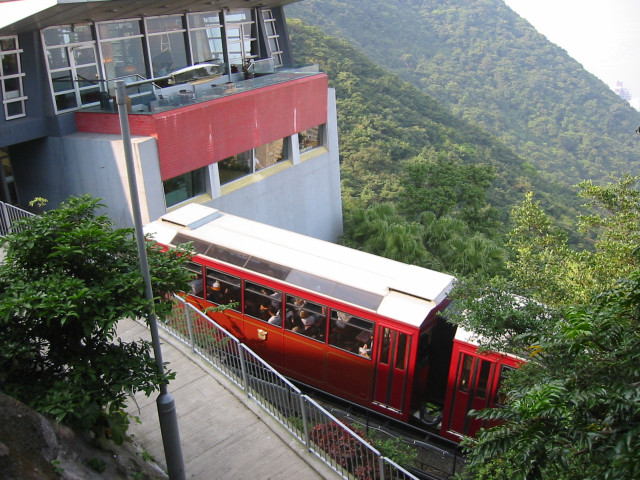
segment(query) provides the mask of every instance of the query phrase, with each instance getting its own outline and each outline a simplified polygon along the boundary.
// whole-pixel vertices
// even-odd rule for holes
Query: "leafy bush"
[[[122,441],[129,421],[124,411],[127,396],[140,390],[149,395],[172,378],[172,373],[160,373],[150,353],[150,343],[140,340],[127,343],[116,337],[116,326],[119,319],[146,317],[151,309],[145,296],[136,243],[131,229],[114,229],[109,218],[96,214],[102,205],[96,200],[87,196],[71,199],[55,210],[23,220],[21,231],[7,236],[2,243],[6,253],[5,261],[0,266],[0,377],[0,384],[6,392],[38,410],[72,426],[92,430],[96,435]],[[164,254],[150,242],[148,246],[149,262],[154,289],[159,293],[183,290],[188,284],[189,272],[181,266],[188,260],[187,250],[175,250]],[[172,307],[161,294],[155,301],[155,310],[161,316]]]

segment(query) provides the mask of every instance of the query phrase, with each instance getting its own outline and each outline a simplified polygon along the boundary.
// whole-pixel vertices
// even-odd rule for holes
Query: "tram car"
[[[190,241],[196,252],[189,265],[195,276],[186,299],[202,310],[209,306],[234,305],[225,310],[208,314],[212,319],[237,337],[280,372],[293,380],[396,420],[424,427],[440,428],[440,435],[455,440],[473,434],[483,423],[466,415],[469,410],[501,405],[503,401],[499,387],[506,369],[517,367],[517,359],[493,353],[479,353],[471,334],[449,323],[440,314],[450,303],[447,295],[456,280],[453,276],[388,259],[245,219],[197,204],[190,204],[173,211],[146,226],[144,231],[167,249]]]

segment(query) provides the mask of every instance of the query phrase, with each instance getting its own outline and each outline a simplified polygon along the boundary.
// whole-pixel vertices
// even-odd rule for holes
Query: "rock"
[[[43,480],[128,479],[133,478],[148,480],[168,479],[168,477],[158,466],[144,460],[142,450],[130,442],[120,446],[110,443],[107,448],[97,448],[89,434],[74,431],[68,427],[53,422],[11,397],[0,392],[0,472],[3,480]]]

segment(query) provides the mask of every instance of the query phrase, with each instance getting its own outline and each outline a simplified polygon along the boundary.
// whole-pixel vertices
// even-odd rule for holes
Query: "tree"
[[[517,335],[511,346],[520,343],[529,346],[526,365],[512,372],[506,384],[510,396],[504,409],[486,410],[478,414],[479,418],[502,422],[500,426],[480,432],[474,440],[468,439],[464,442],[469,463],[466,478],[491,480],[496,478],[573,480],[598,479],[631,479],[640,477],[640,270],[636,269],[628,278],[620,281],[611,291],[595,297],[590,303],[583,306],[562,308],[543,320],[546,328],[528,329]]]
[[[393,204],[385,203],[362,209],[356,209],[345,214],[345,234],[342,240],[343,244],[395,260],[436,270],[449,272],[459,275],[473,275],[489,277],[502,271],[504,264],[504,250],[494,241],[479,233],[472,234],[464,221],[445,216],[437,219],[432,212],[423,213],[419,222],[411,222],[397,212]]]
[[[502,423],[465,441],[469,462],[467,477],[479,480],[501,477],[520,479],[628,479],[640,477],[640,256],[638,226],[640,218],[640,194],[634,187],[640,177],[625,176],[608,186],[595,186],[590,182],[580,183],[580,196],[587,199],[590,213],[577,219],[579,228],[598,228],[593,250],[575,251],[567,246],[566,235],[552,228],[548,219],[530,195],[514,213],[515,225],[509,244],[514,250],[515,260],[508,264],[512,280],[496,279],[483,288],[458,288],[460,316],[456,320],[484,337],[484,348],[513,353],[527,361],[520,369],[513,371],[505,384],[509,397],[504,408],[475,412],[478,417]]]
[[[586,200],[585,207],[589,209],[589,213],[578,217],[576,226],[582,233],[592,230],[596,239],[592,250],[574,250],[569,247],[565,233],[553,227],[550,219],[533,199],[533,193],[528,194],[525,200],[513,213],[514,227],[511,232],[508,245],[514,254],[514,260],[508,264],[511,275],[523,288],[546,304],[561,304],[568,305],[585,302],[593,295],[611,288],[617,279],[626,276],[637,267],[637,261],[631,253],[640,243],[640,193],[635,186],[640,180],[640,176],[625,175],[604,186],[596,186],[590,180],[579,184],[579,197]]]
[[[131,229],[114,229],[109,218],[96,214],[102,206],[97,200],[86,197],[68,199],[58,209],[24,220],[22,231],[8,235],[3,241],[6,257],[0,268],[0,381],[4,391],[38,410],[68,424],[103,434],[107,426],[115,441],[120,439],[128,424],[124,409],[127,396],[141,390],[148,395],[172,378],[172,374],[160,373],[150,354],[150,343],[143,341],[124,342],[116,336],[116,326],[119,319],[146,317],[149,311],[139,265],[136,243]],[[149,241],[147,247],[152,278],[156,295],[155,308],[160,317],[172,307],[165,292],[186,290],[190,274],[181,266],[189,259],[188,251],[183,249],[162,252]]]
[[[474,158],[476,154],[472,148],[448,144],[446,153],[439,154],[433,149],[425,149],[421,155],[409,161],[405,168],[405,180],[402,198],[402,210],[412,217],[417,217],[424,212],[433,212],[437,218],[447,215],[456,217],[465,221],[472,230],[491,234],[497,230],[496,226],[497,211],[488,205],[486,195],[495,174],[490,166],[464,162]]]

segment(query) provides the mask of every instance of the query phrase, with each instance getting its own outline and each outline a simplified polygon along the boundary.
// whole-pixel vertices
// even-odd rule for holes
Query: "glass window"
[[[283,138],[259,147],[255,149],[255,171],[258,171],[273,165],[286,158],[285,143],[286,143]]]
[[[329,330],[329,344],[346,351],[366,357],[370,358],[371,351],[374,339],[373,334],[374,323],[348,313],[332,309]]]
[[[149,55],[153,77],[158,77],[165,76],[188,65],[186,50],[183,22],[183,18],[180,14],[171,16],[155,17],[145,19],[148,36]]]
[[[166,206],[170,207],[177,204],[207,192],[207,181],[206,167],[201,168],[173,178],[163,182]]]
[[[269,323],[275,326],[282,326],[282,320],[283,316],[282,309],[282,292],[270,288],[253,282],[245,281],[244,298],[244,314]]]
[[[204,298],[204,284],[202,271],[203,267],[201,265],[194,262],[189,262],[186,266],[187,269],[193,273],[193,277],[190,283],[190,289],[189,294],[199,298]]]
[[[229,309],[236,311],[240,311],[241,290],[241,282],[239,278],[217,270],[207,267],[206,270],[206,296],[208,301],[218,305],[223,305],[236,304]]]
[[[487,387],[490,373],[491,369],[491,362],[485,360],[481,360],[480,372],[478,381],[476,389],[476,396],[481,398],[485,398],[487,391]]]
[[[86,24],[82,25],[66,25],[47,28],[43,30],[42,35],[45,46],[49,47],[54,46],[88,42],[93,41],[93,33],[90,25]]]
[[[495,405],[500,406],[504,406],[506,402],[507,398],[507,392],[504,390],[503,385],[504,381],[512,370],[515,368],[504,365],[502,365],[500,371],[497,387],[495,393],[494,401]]]
[[[325,342],[327,321],[327,307],[293,295],[286,295],[285,320],[285,328],[299,334],[308,336],[316,340]]]
[[[123,79],[128,83],[139,80],[146,77],[146,70],[141,37],[115,40],[102,41],[100,45],[106,79],[110,80],[117,79]]]
[[[405,370],[407,362],[408,352],[408,335],[404,333],[398,332],[397,352],[396,357],[395,368],[401,370]]]
[[[463,360],[461,370],[458,387],[462,392],[467,392],[469,388],[470,377],[473,360],[472,356],[466,354],[462,354]]]
[[[205,13],[188,14],[189,37],[191,44],[191,52],[194,63],[201,63],[212,62],[218,64],[224,63],[224,54],[222,33],[219,12],[205,12]]]
[[[22,52],[18,45],[18,40],[17,36],[12,36],[8,37],[0,37],[0,56],[2,60],[0,63],[0,79],[5,118],[7,120],[26,116],[25,105],[26,97],[23,92],[23,80],[24,74],[21,70],[21,62],[20,55]]]
[[[107,39],[130,37],[133,37],[141,35],[140,21],[137,19],[131,19],[133,20],[98,23],[97,25],[99,36],[102,40]]]
[[[269,45],[270,55],[274,60],[274,64],[276,68],[282,65],[282,53],[280,46],[279,35],[276,28],[276,20],[273,15],[271,9],[262,9],[263,15],[265,30]]]
[[[318,126],[303,131],[298,133],[299,145],[299,150],[301,154],[308,151],[319,147],[323,145],[323,141],[322,134],[323,130],[322,126]]]
[[[231,182],[247,175],[253,173],[253,155],[252,151],[248,151],[227,158],[217,163],[219,172],[220,184],[223,185]]]
[[[286,139],[281,139],[269,143],[252,150],[235,155],[222,160],[217,163],[220,181],[221,186],[248,175],[272,166],[281,161],[287,159]]]
[[[96,23],[100,44],[100,49],[105,77],[108,80],[122,79],[127,83],[147,78],[147,72],[143,47],[143,38],[140,19],[135,19]],[[108,82],[107,87],[108,91],[113,92],[115,86],[113,82]]]
[[[228,59],[232,72],[239,72],[247,60],[257,57],[256,35],[254,31],[255,27],[255,23],[251,18],[251,9],[240,9],[238,10],[232,10],[225,14],[226,38],[227,43]]]
[[[103,87],[100,82],[101,76],[99,70],[95,43],[91,26],[87,25],[50,27],[42,31],[43,42],[48,45],[46,49],[46,55],[51,89],[54,99],[57,113],[74,109],[80,106],[99,104],[99,94]]]

